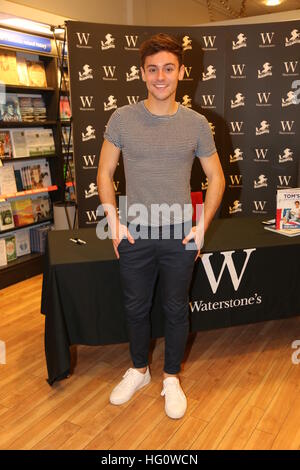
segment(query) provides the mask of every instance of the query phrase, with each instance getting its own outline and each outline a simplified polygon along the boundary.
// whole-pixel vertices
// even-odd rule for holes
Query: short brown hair
[[[140,54],[141,66],[144,68],[145,61],[146,57],[153,55],[161,51],[165,51],[173,53],[177,58],[179,63],[179,67],[183,64],[183,48],[181,42],[176,38],[170,35],[162,33],[160,33],[151,37],[143,42],[140,47]]]

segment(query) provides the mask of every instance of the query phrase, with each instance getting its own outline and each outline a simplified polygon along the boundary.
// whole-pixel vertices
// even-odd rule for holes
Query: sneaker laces
[[[127,370],[123,377],[122,386],[123,388],[124,386],[129,388],[133,385],[136,385],[136,381],[137,377],[136,372],[135,374],[134,369],[131,368]]]
[[[180,393],[180,386],[178,381],[169,383],[165,384],[164,383],[164,387],[161,393],[161,396],[165,396],[168,392],[175,391],[179,393]]]

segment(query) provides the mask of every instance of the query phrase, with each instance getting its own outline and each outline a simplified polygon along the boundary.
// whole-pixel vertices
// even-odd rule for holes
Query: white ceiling
[[[216,21],[231,20],[237,17],[229,10],[239,11],[243,0],[209,0],[211,7],[211,15],[207,7],[207,0],[84,0],[0,0],[0,13],[13,12],[16,16],[29,17],[36,21],[38,17],[41,22],[48,22],[53,14],[52,24],[61,24],[60,18],[65,18],[86,21],[93,21],[101,23],[153,25],[163,25],[168,26],[201,24]],[[245,17],[270,14],[295,10],[299,10],[300,16],[300,0],[282,0],[280,6],[267,7],[264,0],[246,0]],[[55,22],[55,14],[59,20]]]

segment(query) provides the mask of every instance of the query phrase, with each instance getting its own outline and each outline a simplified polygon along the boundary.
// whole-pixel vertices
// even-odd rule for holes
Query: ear
[[[145,72],[143,67],[141,65],[140,69],[142,77],[142,80],[145,82],[146,81],[145,76]]]
[[[179,72],[179,81],[183,80],[185,71],[184,65],[183,63],[180,67]]]

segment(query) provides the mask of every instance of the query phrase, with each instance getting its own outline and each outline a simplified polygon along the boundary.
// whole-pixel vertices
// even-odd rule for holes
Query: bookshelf
[[[56,45],[53,39],[43,37],[43,41],[51,43],[51,49],[48,53],[41,50],[29,50],[25,47],[14,46],[0,43],[0,79],[4,84],[4,96],[19,101],[21,120],[4,120],[3,115],[7,112],[6,103],[0,105],[0,132],[9,131],[10,135],[18,129],[25,132],[39,133],[39,128],[52,130],[54,147],[52,151],[38,153],[25,156],[15,156],[13,151],[13,158],[5,158],[0,152],[0,167],[12,164],[38,166],[38,162],[42,160],[47,162],[51,176],[51,184],[44,187],[25,188],[21,192],[18,187],[17,192],[0,192],[0,204],[10,203],[28,198],[42,198],[46,195],[51,200],[51,204],[63,200],[64,196],[64,161],[61,134],[61,125],[58,112],[60,95],[58,79],[59,61]],[[42,272],[44,255],[34,252],[25,254],[12,261],[8,262],[6,266],[0,266],[0,289]],[[49,219],[45,219],[24,225],[19,225],[7,230],[0,226],[0,240],[12,236],[25,230],[43,228],[53,221],[53,216]],[[27,110],[31,111],[32,107],[30,101],[35,105],[39,100],[43,105],[38,104],[34,109],[34,116],[24,120],[24,105],[21,109],[21,102],[25,101],[29,103]],[[10,65],[16,60],[17,68],[7,69],[7,57]],[[37,106],[42,106],[44,112],[43,119],[39,119],[39,113],[42,109]],[[30,33],[30,37],[41,38]],[[27,33],[17,32],[26,37]],[[17,77],[12,75],[17,70]],[[12,79],[5,80],[5,75]],[[19,62],[22,72],[19,73]],[[27,68],[28,82],[26,76],[26,66]]]

